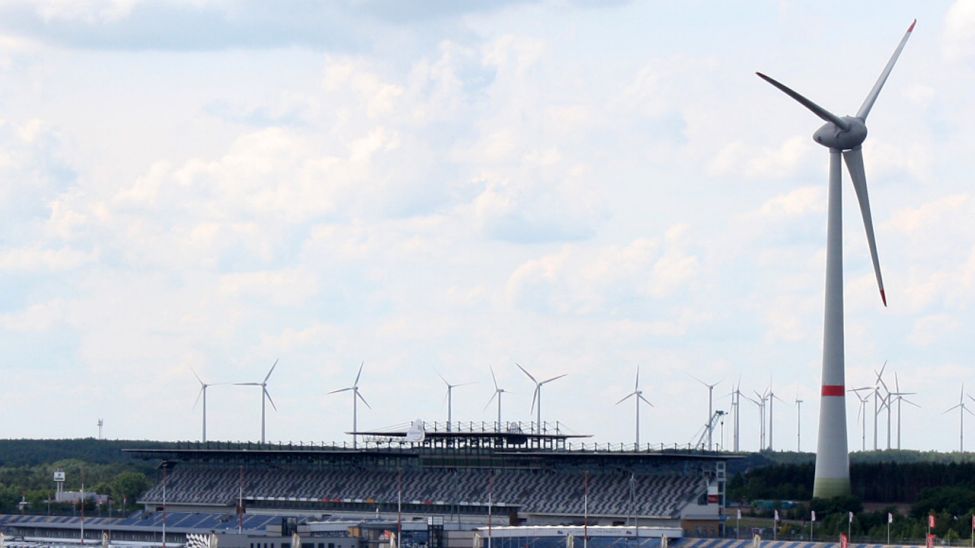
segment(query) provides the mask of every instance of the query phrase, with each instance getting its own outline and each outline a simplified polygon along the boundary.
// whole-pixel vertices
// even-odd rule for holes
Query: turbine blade
[[[489,366],[489,367],[494,385],[496,390],[498,390],[499,389],[494,371],[493,372],[493,367]]]
[[[961,404],[958,404],[944,411],[943,414],[945,414],[957,408],[961,407]]]
[[[865,121],[869,113],[880,92],[912,32],[916,24],[916,18],[907,30],[875,84],[858,111],[856,117]]]
[[[639,399],[641,400],[652,407],[656,407],[654,405],[641,394],[638,395]]]
[[[897,393],[900,393],[899,385],[899,381],[898,376],[896,370],[895,372],[895,389]]]
[[[355,391],[355,395],[369,408],[371,409],[371,407],[362,395],[357,391]]]
[[[533,412],[539,393],[540,389],[538,384],[537,383],[535,389],[533,392],[533,397],[531,406],[530,411]]]
[[[238,386],[263,386],[262,383],[252,382],[247,382],[245,383],[233,383],[233,385]]]
[[[354,382],[353,386],[357,386],[364,366],[364,361],[362,361],[360,365],[360,369],[359,369]]]
[[[191,409],[195,409],[200,400],[205,389],[205,388],[201,387],[200,391],[199,391],[196,399]]]
[[[485,411],[492,403],[497,396],[499,392],[495,391],[484,407]]]
[[[832,123],[844,130],[848,130],[850,126],[848,122],[808,99],[790,88],[768,76],[760,72],[755,72],[758,76],[783,92],[804,106],[825,121]]]
[[[557,380],[566,376],[568,375],[566,374],[563,374],[556,376],[543,381],[538,384],[541,385]]]
[[[518,366],[531,380],[537,384],[537,381],[526,369],[516,362],[516,366]]]
[[[887,306],[885,292],[879,262],[870,207],[862,153],[862,149],[859,147],[842,152],[854,185],[864,223],[869,249],[880,293],[884,306]]]
[[[276,359],[273,364],[268,373],[264,379],[264,383],[266,384],[266,383],[270,377],[278,363],[278,359]]]
[[[447,387],[451,387],[450,383],[438,372],[437,373],[438,377],[440,377]]]
[[[269,403],[271,403],[272,407],[276,412],[277,410],[276,406],[273,401],[273,400],[270,395],[266,388],[263,391],[265,396],[268,398]]]
[[[638,396],[636,392],[632,392],[624,397],[615,403],[618,405],[621,403],[634,396]]]
[[[916,407],[919,408],[921,408],[921,406],[912,401],[905,398],[902,399],[903,402]]]
[[[635,391],[640,389],[639,388],[639,384],[640,368],[638,364],[636,375],[635,387]]]
[[[353,387],[347,387],[349,388],[345,388],[334,390],[327,393],[329,394],[333,394],[347,391],[352,390],[355,388]]]
[[[200,377],[193,368],[190,368],[192,373],[201,385],[203,385],[205,384]]]

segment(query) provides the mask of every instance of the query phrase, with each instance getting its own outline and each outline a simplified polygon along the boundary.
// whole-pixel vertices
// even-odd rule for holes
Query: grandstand
[[[417,520],[440,515],[457,529],[481,525],[491,519],[497,525],[535,525],[560,524],[621,525],[635,519],[646,525],[716,530],[723,498],[726,455],[695,452],[573,449],[561,433],[497,433],[456,430],[428,433],[418,443],[397,441],[358,447],[231,444],[221,443],[187,444],[167,449],[128,449],[135,456],[160,461],[159,481],[141,499],[147,511],[160,511],[164,503],[171,511],[234,513],[239,507],[248,514],[398,518]],[[375,438],[389,433],[369,433]]]

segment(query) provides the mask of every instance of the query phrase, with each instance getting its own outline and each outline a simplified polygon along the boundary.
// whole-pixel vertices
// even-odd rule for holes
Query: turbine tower
[[[271,403],[273,409],[276,411],[276,406],[271,398],[267,388],[267,382],[274,370],[278,362],[277,358],[262,382],[238,383],[233,383],[238,386],[261,386],[261,392],[262,401],[261,410],[261,443],[265,444],[265,435],[266,401]]]
[[[635,440],[634,449],[639,451],[640,439],[640,407],[641,401],[651,407],[655,406],[643,396],[643,392],[639,387],[639,365],[636,374],[636,379],[634,387],[634,391],[630,393],[618,401],[617,406],[633,396],[635,403]]]
[[[876,278],[884,307],[886,301],[875,240],[861,146],[867,135],[866,119],[891,71],[916,24],[916,19],[910,26],[855,116],[837,116],[784,85],[760,72],[756,74],[797,101],[826,122],[813,136],[813,140],[829,149],[829,173],[826,272],[822,382],[819,431],[813,495],[818,498],[829,498],[850,493],[849,460],[846,431],[843,302],[841,171],[841,154],[846,162],[859,203]]]
[[[541,387],[546,384],[566,376],[566,374],[558,375],[540,382],[538,381],[523,367],[517,363],[516,364],[535,384],[535,388],[533,393],[532,408],[535,411],[537,403],[537,423],[536,421],[537,434],[542,434],[541,411]]]
[[[452,389],[458,387],[474,384],[471,382],[456,384],[450,384],[439,372],[438,375],[445,384],[447,389],[446,396],[448,410],[446,431],[451,432],[452,414]]]
[[[364,365],[364,360],[361,364],[352,386],[331,391],[327,394],[333,394],[348,391],[352,391],[353,395],[353,429],[352,433],[353,437],[353,448],[357,448],[357,438],[358,434],[357,423],[357,404],[360,399],[367,407],[371,409],[371,407],[365,399],[359,392],[358,384]]]
[[[491,404],[496,397],[498,409],[497,414],[497,432],[502,432],[502,407],[501,403],[502,394],[507,391],[498,385],[496,377],[492,366],[490,369],[494,387],[494,393],[485,406],[485,411]]]
[[[206,429],[207,423],[206,413],[207,409],[207,401],[206,397],[208,387],[217,386],[228,384],[229,383],[205,383],[195,371],[191,367],[191,372],[200,384],[201,388],[193,405],[194,409],[202,397],[202,431],[201,442],[205,443],[207,439]]]
[[[966,412],[970,414],[975,415],[967,406],[964,399],[964,386],[962,384],[959,404],[956,405],[946,410],[943,414],[945,414],[955,409],[959,409],[960,419],[960,452],[964,452],[964,415]]]
[[[801,452],[801,404],[805,402],[798,398],[798,392],[794,401],[796,405],[797,411],[797,452]]]
[[[688,375],[701,384],[708,388],[708,413],[704,428],[707,430],[707,447],[710,452],[712,449],[712,427],[713,405],[713,390],[720,382],[720,381],[710,384],[692,375]]]

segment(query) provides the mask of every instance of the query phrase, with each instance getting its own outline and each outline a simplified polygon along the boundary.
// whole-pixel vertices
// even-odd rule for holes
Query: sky
[[[531,420],[532,385],[515,363],[544,378],[568,374],[542,389],[543,419],[598,443],[634,441],[633,405],[615,403],[633,390],[636,369],[650,406],[641,409],[641,442],[685,445],[697,439],[707,416],[707,390],[695,378],[716,383],[714,407],[730,411],[728,394],[738,381],[746,394],[774,389],[774,448],[790,449],[814,450],[821,365],[825,254],[827,152],[810,138],[822,122],[753,74],[761,69],[838,114],[854,114],[913,18],[918,24],[871,114],[864,156],[889,307],[881,304],[852,187],[844,180],[847,387],[871,385],[880,366],[920,408],[904,406],[904,448],[946,450],[958,448],[958,414],[942,412],[975,386],[971,326],[975,317],[975,135],[975,2],[597,2],[582,0],[472,2],[367,0],[300,2],[2,0],[0,12],[0,347],[3,387],[0,438],[94,437],[100,417],[108,439],[200,439],[199,376],[210,383],[259,382],[278,359],[267,387],[277,409],[267,408],[267,439],[274,441],[350,441],[352,396],[327,392],[349,386],[365,361],[359,389],[372,408],[359,407],[360,429],[385,429],[447,418],[444,383],[476,383],[454,389],[453,417],[468,423],[495,420],[491,369],[504,389],[503,420]],[[261,390],[252,386],[213,386],[207,394],[209,439],[259,440]],[[758,448],[759,409],[742,401],[741,448]],[[855,397],[848,402],[850,448],[861,445]],[[731,420],[714,437],[731,447]]]

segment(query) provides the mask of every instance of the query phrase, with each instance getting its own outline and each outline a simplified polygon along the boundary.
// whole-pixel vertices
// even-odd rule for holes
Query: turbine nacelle
[[[833,122],[827,122],[816,131],[813,136],[813,140],[819,144],[832,149],[841,150],[851,150],[860,146],[866,138],[868,132],[863,120],[855,117],[845,116],[841,118],[848,126],[846,130]]]

